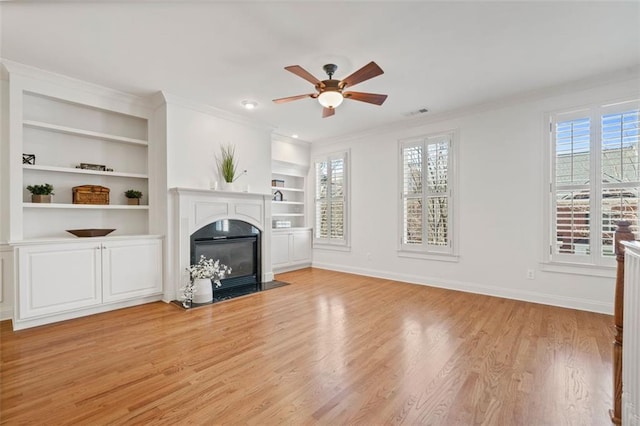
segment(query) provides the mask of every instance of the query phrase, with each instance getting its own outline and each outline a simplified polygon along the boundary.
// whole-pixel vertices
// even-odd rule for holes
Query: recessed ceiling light
[[[297,139],[299,136],[298,134],[293,134],[292,137],[293,138]]]
[[[252,110],[256,108],[258,104],[257,103],[257,102],[249,100],[244,100],[240,103],[244,106],[244,108],[248,110]]]

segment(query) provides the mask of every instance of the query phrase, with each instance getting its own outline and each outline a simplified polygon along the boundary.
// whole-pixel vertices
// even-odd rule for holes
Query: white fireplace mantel
[[[170,225],[167,252],[169,258],[167,263],[171,265],[170,282],[174,283],[173,288],[168,288],[165,297],[168,301],[178,298],[180,291],[189,278],[186,269],[189,265],[190,259],[190,238],[191,234],[204,226],[219,220],[228,219],[241,220],[251,224],[261,231],[261,282],[273,281],[273,274],[271,264],[271,194],[265,194],[242,192],[220,191],[190,188],[172,188],[170,191],[172,204],[172,208],[169,215]]]

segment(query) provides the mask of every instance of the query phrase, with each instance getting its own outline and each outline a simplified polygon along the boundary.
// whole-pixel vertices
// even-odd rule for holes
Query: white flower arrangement
[[[232,269],[216,260],[206,258],[205,256],[201,256],[199,262],[186,268],[190,275],[189,283],[182,289],[183,293],[182,298],[183,302],[183,306],[188,307],[189,303],[193,298],[196,291],[195,280],[198,279],[212,279],[216,285],[216,288],[221,286],[220,280],[224,278],[227,274],[231,273]]]

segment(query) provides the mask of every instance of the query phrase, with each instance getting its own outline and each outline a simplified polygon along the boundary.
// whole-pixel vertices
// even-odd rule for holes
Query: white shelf
[[[148,210],[150,206],[146,205],[118,205],[114,204],[104,205],[82,204],[73,204],[51,203],[34,203],[24,202],[23,205],[24,208],[51,209],[100,209],[123,210]]]
[[[272,203],[274,204],[278,204],[295,205],[304,205],[304,202],[285,201],[280,201],[272,200]]]
[[[23,125],[28,127],[53,131],[66,134],[90,137],[96,139],[137,145],[148,146],[148,142],[144,140],[113,135],[103,133],[63,126],[42,122],[30,120],[23,120]]]
[[[283,214],[273,213],[272,211],[272,217],[302,217],[305,215],[302,213],[281,213]]]
[[[48,171],[52,172],[67,173],[83,174],[90,175],[96,175],[131,178],[148,179],[148,175],[144,174],[130,173],[116,172],[98,171],[83,169],[52,166],[32,165],[23,165],[24,170]]]
[[[285,187],[281,187],[271,186],[272,190],[276,190],[294,192],[304,192],[304,189],[294,188]]]

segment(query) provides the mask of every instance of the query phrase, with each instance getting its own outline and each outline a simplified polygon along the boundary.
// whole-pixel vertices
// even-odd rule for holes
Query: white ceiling
[[[466,107],[538,89],[640,66],[640,2],[484,2],[380,1],[202,2],[28,2],[0,2],[2,30],[0,57],[139,95],[147,95],[160,90],[273,125],[281,135],[299,134],[303,140],[320,141],[407,119],[406,113],[425,107],[433,114]],[[321,119],[321,106],[311,98],[280,105],[272,104],[271,99],[314,92],[311,84],[284,70],[284,66],[298,64],[322,80],[325,76],[321,66],[329,62],[339,65],[335,78],[343,78],[373,59],[386,73],[359,85],[353,90],[389,94],[383,107],[346,100],[333,117]],[[260,103],[255,111],[244,111],[240,102],[247,98]]]

